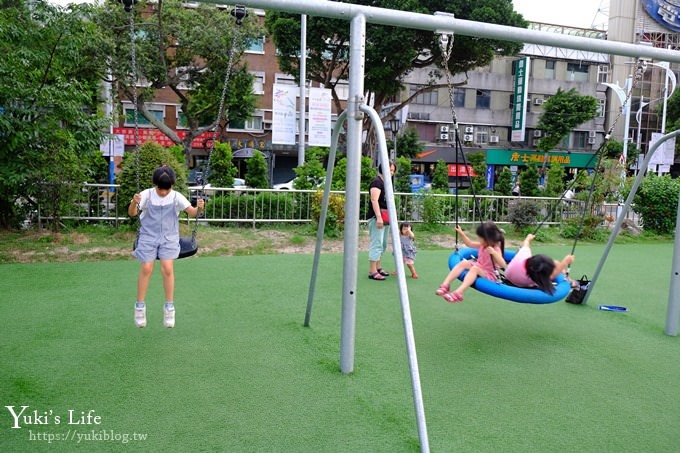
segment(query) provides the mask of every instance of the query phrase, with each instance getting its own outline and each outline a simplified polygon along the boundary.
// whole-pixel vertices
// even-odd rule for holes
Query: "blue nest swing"
[[[551,295],[536,288],[520,288],[504,282],[497,282],[491,281],[485,278],[477,278],[472,287],[481,292],[489,295],[495,297],[518,303],[537,304],[548,304],[560,301],[566,297],[571,289],[570,284],[564,275],[560,274],[555,280],[555,293]],[[448,261],[449,269],[453,269],[458,263],[464,259],[470,259],[475,256],[478,250],[470,248],[464,248],[460,250],[452,252]],[[508,263],[515,257],[516,251],[504,251],[504,258]],[[467,272],[465,270],[458,278],[462,281]]]

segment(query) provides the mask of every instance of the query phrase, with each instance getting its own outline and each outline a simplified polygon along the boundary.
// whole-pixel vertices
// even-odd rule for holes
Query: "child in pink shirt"
[[[492,281],[497,281],[497,268],[506,268],[506,263],[503,257],[504,249],[504,235],[494,222],[486,222],[479,225],[476,231],[479,241],[471,241],[460,227],[456,225],[456,231],[460,233],[466,246],[478,249],[478,255],[476,260],[462,260],[451,270],[437,290],[434,293],[451,303],[463,301],[463,292],[475,282],[478,277],[486,278]],[[459,287],[454,291],[450,293],[450,283],[466,270],[468,271]]]
[[[574,255],[566,255],[562,261],[555,260],[545,255],[533,255],[530,247],[531,241],[536,237],[532,234],[527,235],[520,248],[505,270],[505,277],[509,282],[518,287],[531,288],[537,288],[551,295],[555,292],[552,281],[572,263],[574,259]]]

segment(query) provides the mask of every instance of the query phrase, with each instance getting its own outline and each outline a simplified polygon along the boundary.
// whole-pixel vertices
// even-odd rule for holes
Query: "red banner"
[[[169,147],[176,144],[158,129],[152,128],[139,128],[139,145],[148,142],[155,142],[165,147]],[[114,134],[123,134],[125,145],[135,146],[134,127],[118,127],[113,129]],[[213,132],[204,132],[192,140],[191,148],[197,148],[202,149],[209,145],[213,136]],[[181,140],[187,135],[187,131],[181,130],[175,132]]]
[[[467,171],[466,169],[466,165],[462,164],[448,164],[448,176],[466,177],[469,175],[470,177],[477,176],[471,165],[467,165]]]

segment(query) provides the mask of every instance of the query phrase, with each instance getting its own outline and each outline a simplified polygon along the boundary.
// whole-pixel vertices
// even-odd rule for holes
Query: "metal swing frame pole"
[[[658,149],[661,144],[674,137],[680,136],[680,130],[677,130],[663,136],[650,148],[643,161],[640,165],[642,169],[636,177],[623,207],[620,211],[615,224],[611,232],[608,242],[598,264],[583,302],[585,305],[591,296],[601,271],[607,259],[614,242],[620,230],[626,215],[632,204],[635,195],[646,173],[651,158]],[[677,325],[680,318],[680,236],[680,223],[676,228],[673,268],[671,276],[671,285],[669,297],[668,317],[666,327],[666,333],[669,335],[677,335]],[[673,323],[671,318],[675,318],[675,329],[669,329],[669,324]],[[678,215],[680,219],[680,205]]]
[[[310,324],[311,316],[318,272],[318,268],[325,229],[326,222],[329,203],[330,191],[335,163],[335,159],[340,133],[347,117],[347,112],[343,111],[339,116],[335,124],[332,136],[331,147],[329,152],[326,176],[317,233],[315,251],[308,294],[307,306],[303,325],[307,328]]]

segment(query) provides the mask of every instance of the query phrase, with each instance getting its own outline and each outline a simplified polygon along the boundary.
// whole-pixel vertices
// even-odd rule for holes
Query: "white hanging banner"
[[[296,95],[299,89],[296,85],[280,84],[273,84],[272,115],[272,143],[277,144],[295,145],[296,141],[296,133],[297,129],[296,118]]]
[[[100,150],[105,157],[118,156],[124,156],[124,142],[125,136],[122,134],[112,134],[109,139],[106,140],[100,144]]]
[[[655,165],[672,165],[674,162],[675,142],[675,138],[672,138],[663,143],[659,149],[654,154],[649,162],[650,166]],[[651,134],[651,139],[649,143],[650,148],[659,140],[663,137],[664,134],[655,132]]]
[[[331,90],[326,88],[313,87],[309,89],[308,142],[309,146],[316,146],[331,147]]]

